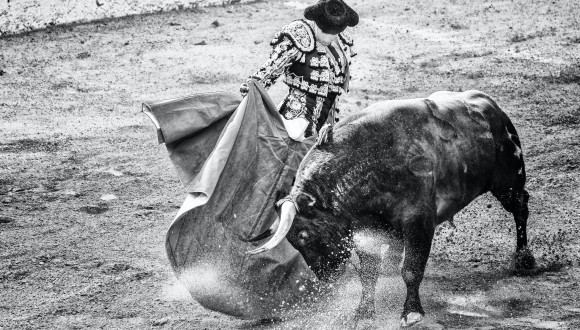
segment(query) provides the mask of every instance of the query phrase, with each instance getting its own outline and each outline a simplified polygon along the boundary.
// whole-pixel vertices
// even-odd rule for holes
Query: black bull
[[[361,230],[382,231],[400,243],[391,246],[393,261],[405,251],[401,273],[407,288],[407,295],[403,309],[401,323],[405,326],[418,322],[424,314],[419,297],[419,288],[428,258],[436,226],[448,220],[478,196],[490,191],[514,217],[517,232],[516,267],[533,268],[534,258],[527,248],[528,193],[524,188],[526,177],[520,142],[516,130],[508,117],[488,95],[477,91],[461,92],[437,92],[424,99],[402,100],[381,102],[343,120],[335,127],[322,132],[318,143],[304,158],[298,170],[290,196],[291,202],[283,204],[280,223],[274,225],[268,233],[277,231],[265,246],[250,252],[257,253],[272,248],[285,236],[303,256],[308,264],[321,280],[330,279],[350,256],[350,251],[354,246],[360,259],[363,296],[356,317],[373,315],[374,311],[374,294],[380,260],[378,255],[365,249],[358,249],[353,239],[354,233]]]

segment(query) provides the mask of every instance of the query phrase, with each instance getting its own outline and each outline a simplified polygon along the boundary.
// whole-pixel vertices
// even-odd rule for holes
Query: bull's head
[[[350,256],[350,251],[352,238],[351,223],[333,201],[334,193],[322,187],[328,186],[325,181],[327,177],[332,175],[328,162],[332,156],[314,148],[304,159],[297,174],[296,181],[292,189],[290,201],[285,201],[281,206],[279,221],[275,222],[269,230],[253,239],[253,241],[263,239],[273,234],[269,241],[262,246],[248,253],[255,254],[272,249],[286,237],[291,244],[299,251],[307,263],[319,279],[326,280],[331,278]]]
[[[280,219],[265,233],[257,237],[257,239],[263,238],[269,234],[274,233],[270,240],[262,246],[248,253],[255,254],[272,249],[286,237],[291,244],[299,251],[309,266],[320,280],[326,280],[330,279],[350,256],[350,249],[352,237],[348,222],[336,221],[332,215],[326,214],[303,204],[304,197],[299,195],[296,202],[298,209],[292,201],[287,201],[282,204]],[[296,209],[301,210],[298,214]]]

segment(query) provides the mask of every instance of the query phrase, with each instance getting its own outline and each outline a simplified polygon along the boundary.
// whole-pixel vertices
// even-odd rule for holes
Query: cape
[[[206,308],[241,318],[254,319],[284,317],[306,306],[315,296],[318,286],[314,273],[309,269],[301,255],[285,240],[274,249],[258,255],[247,255],[248,251],[265,242],[248,243],[247,239],[265,231],[278,217],[275,202],[288,194],[297,169],[303,157],[315,142],[314,136],[301,143],[289,138],[277,109],[260,83],[249,82],[249,94],[242,101],[238,95],[222,92],[197,94],[178,99],[144,103],[143,109],[156,125],[160,143],[165,143],[170,158],[187,192],[186,200],[170,226],[166,236],[166,253],[177,277],[187,288],[194,299]]]

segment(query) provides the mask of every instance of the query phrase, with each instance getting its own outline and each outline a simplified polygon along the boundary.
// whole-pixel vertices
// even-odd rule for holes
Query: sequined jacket
[[[301,117],[307,119],[310,124],[305,133],[306,137],[315,133],[328,118],[335,118],[335,106],[339,97],[344,91],[348,91],[349,76],[349,68],[352,57],[356,55],[353,49],[353,40],[346,31],[339,34],[336,43],[329,47],[324,46],[316,41],[314,33],[315,22],[304,20],[296,20],[282,28],[275,36],[271,43],[272,49],[269,59],[250,78],[260,81],[267,88],[274,84],[277,79],[283,74],[285,75],[284,82],[289,88],[289,92],[279,106],[280,113],[287,119],[292,119]]]

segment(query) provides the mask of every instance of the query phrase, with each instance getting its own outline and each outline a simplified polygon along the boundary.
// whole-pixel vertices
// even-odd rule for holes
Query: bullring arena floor
[[[361,288],[355,276],[347,276],[325,309],[290,320],[268,324],[234,318],[204,309],[189,297],[175,280],[164,253],[164,233],[185,196],[162,146],[157,145],[154,127],[140,111],[141,102],[217,90],[236,91],[240,83],[267,58],[270,38],[285,23],[300,16],[305,3],[276,1],[134,17],[51,29],[0,39],[0,328],[206,329],[347,329]],[[510,257],[515,247],[514,222],[491,196],[483,196],[455,217],[455,228],[445,225],[439,228],[421,291],[427,316],[415,329],[580,329],[580,222],[580,21],[580,4],[576,1],[529,2],[524,0],[487,2],[441,0],[436,2],[349,1],[361,16],[361,23],[352,31],[359,54],[353,66],[352,92],[343,98],[343,113],[353,113],[374,102],[387,99],[423,97],[435,91],[478,89],[490,94],[511,117],[520,134],[527,166],[530,207],[529,233],[532,251],[547,271],[528,277],[514,277],[510,271]],[[404,297],[403,281],[398,277],[382,276],[379,282],[376,319],[357,326],[366,329],[396,329]],[[275,101],[281,98],[285,87],[280,83],[270,91]]]

